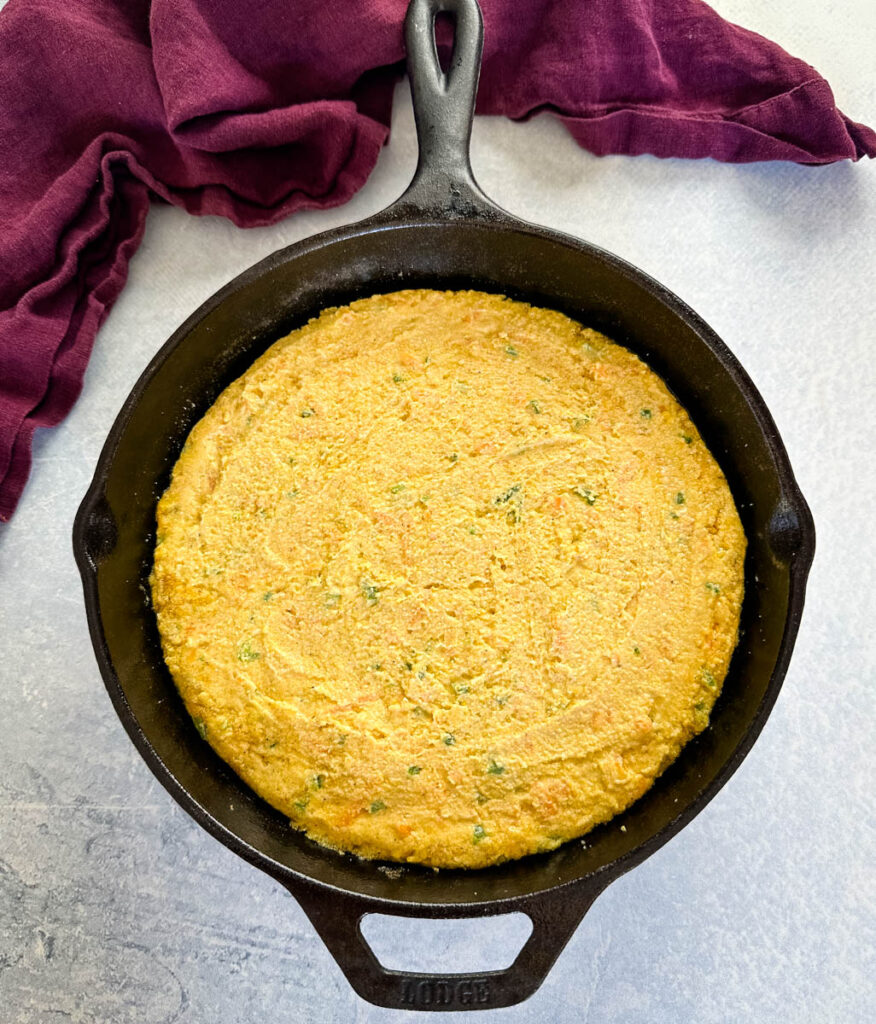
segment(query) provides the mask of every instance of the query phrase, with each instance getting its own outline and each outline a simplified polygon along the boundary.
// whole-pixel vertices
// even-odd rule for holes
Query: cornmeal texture
[[[152,590],[166,661],[198,731],[253,789],[317,842],[366,857],[470,869],[552,848],[615,816],[643,794],[691,737],[705,727],[735,647],[743,588],[745,538],[727,483],[689,418],[656,374],[629,351],[562,315],[487,293],[418,290],[380,295],[328,311],[275,344],[226,390],[192,431],[160,502]]]

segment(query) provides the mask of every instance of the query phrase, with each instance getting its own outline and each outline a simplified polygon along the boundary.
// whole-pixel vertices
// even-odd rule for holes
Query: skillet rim
[[[124,727],[152,772],[186,812],[225,846],[288,887],[315,887],[323,892],[355,897],[373,911],[424,917],[468,916],[517,910],[523,902],[581,886],[597,892],[655,852],[703,810],[735,772],[761,732],[781,689],[801,620],[806,580],[814,554],[815,536],[811,513],[795,480],[789,457],[768,407],[741,363],[711,327],[685,302],[650,275],[625,260],[589,242],[518,219],[491,204],[474,216],[444,217],[407,211],[402,199],[372,217],[302,239],[271,254],[239,274],[208,298],[178,327],[148,363],[121,406],[100,452],[92,480],[76,514],[73,532],[74,553],[82,580],[89,631],[105,686]],[[105,485],[119,445],[143,394],[162,367],[198,325],[230,297],[268,273],[311,252],[375,233],[433,228],[445,230],[457,227],[524,234],[599,260],[612,271],[642,287],[666,307],[673,316],[691,328],[724,367],[752,413],[772,459],[780,493],[796,524],[795,549],[789,556],[788,608],[774,666],[762,699],[729,757],[708,784],[657,832],[616,859],[578,877],[520,895],[449,903],[431,902],[392,899],[334,885],[276,861],[213,817],[178,780],[150,743],[129,703],[121,680],[114,669],[103,630],[97,582],[98,552],[113,529],[112,516],[106,506]]]

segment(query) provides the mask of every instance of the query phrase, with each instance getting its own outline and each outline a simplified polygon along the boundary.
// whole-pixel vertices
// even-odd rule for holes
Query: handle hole
[[[437,59],[442,72],[446,77],[452,64],[455,47],[456,17],[454,13],[446,11],[437,12],[434,23],[434,30],[436,53]]]
[[[532,920],[524,913],[517,912],[484,918],[450,919],[409,918],[379,914],[368,914],[361,920],[360,929],[363,937],[381,964],[387,969],[419,973],[480,973],[493,970],[503,970],[512,964],[533,930]]]

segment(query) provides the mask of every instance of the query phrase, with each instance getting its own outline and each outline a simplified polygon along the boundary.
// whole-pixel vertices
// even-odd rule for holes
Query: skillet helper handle
[[[412,183],[394,206],[439,215],[443,218],[478,216],[495,209],[476,183],[470,165],[469,146],[483,47],[483,20],[477,0],[411,0],[406,14],[404,30],[407,61],[419,146],[419,160]],[[455,20],[453,51],[448,71],[442,71],[435,38],[436,17],[443,13],[451,15]]]
[[[601,889],[585,891],[577,888],[572,892],[565,889],[541,894],[515,902],[506,912],[523,911],[531,919],[534,929],[512,964],[503,970],[468,973],[439,974],[390,970],[382,966],[368,945],[361,931],[361,920],[369,912],[388,913],[385,908],[372,906],[367,899],[339,892],[326,893],[310,887],[288,886],[353,988],[363,999],[385,1008],[448,1011],[500,1008],[520,1003],[536,991]],[[406,908],[401,904],[391,912],[412,917],[456,917],[485,916],[482,910],[468,913],[458,908],[442,914],[440,906]]]

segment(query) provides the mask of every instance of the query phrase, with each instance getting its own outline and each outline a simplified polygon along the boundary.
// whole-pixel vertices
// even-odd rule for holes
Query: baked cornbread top
[[[627,350],[558,313],[484,293],[417,290],[378,295],[323,314],[275,344],[226,390],[192,431],[159,506],[152,593],[167,664],[200,733],[252,788],[318,842],[363,856],[454,867],[476,867],[554,847],[615,815],[643,794],[691,736],[706,726],[735,645],[742,594],[745,540],[727,483],[689,418],[655,373]]]

